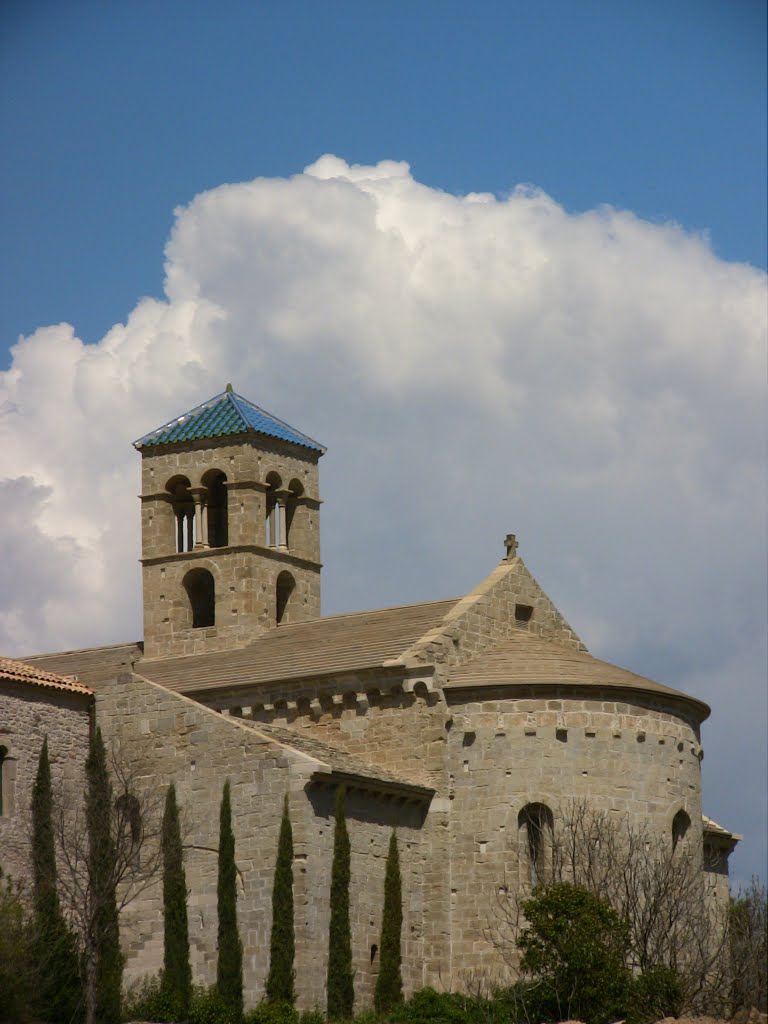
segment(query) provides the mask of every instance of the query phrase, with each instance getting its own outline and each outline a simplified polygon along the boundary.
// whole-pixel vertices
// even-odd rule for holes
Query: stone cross
[[[506,553],[506,559],[509,560],[513,559],[516,555],[518,544],[517,539],[515,534],[511,533],[506,535],[505,541]]]

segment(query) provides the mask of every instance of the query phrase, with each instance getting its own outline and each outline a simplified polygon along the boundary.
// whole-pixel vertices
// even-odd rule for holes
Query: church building
[[[141,784],[161,794],[174,782],[185,825],[191,954],[195,982],[211,984],[216,976],[216,896],[219,808],[224,780],[230,780],[239,879],[238,918],[243,945],[246,1006],[262,998],[268,970],[272,883],[280,820],[286,795],[293,829],[297,989],[300,1008],[324,1007],[334,801],[338,787],[344,785],[351,846],[351,927],[357,1008],[370,1005],[378,969],[385,863],[390,834],[396,828],[403,881],[403,974],[405,989],[459,987],[468,976],[500,979],[506,969],[491,930],[500,890],[528,891],[541,875],[561,807],[579,800],[670,840],[693,844],[722,899],[727,899],[727,859],[738,838],[701,815],[701,726],[710,710],[701,700],[593,657],[526,567],[510,534],[498,564],[465,597],[331,616],[321,616],[319,443],[228,389],[134,442],[142,463],[141,505],[144,641],[29,657],[27,667],[0,660],[0,848],[23,861],[20,837],[43,733],[47,734],[54,773],[69,778],[85,754],[92,719],[135,769]],[[157,881],[120,918],[128,981],[159,970],[163,955],[162,895]]]

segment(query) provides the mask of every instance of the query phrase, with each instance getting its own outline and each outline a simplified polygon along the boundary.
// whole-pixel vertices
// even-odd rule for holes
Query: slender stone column
[[[282,549],[287,550],[288,546],[286,504],[286,495],[282,493],[277,496],[277,505],[279,521],[278,524],[278,546]]]
[[[208,548],[207,533],[207,518],[204,501],[205,501],[205,488],[193,488],[191,491],[194,502],[195,538],[194,549]]]
[[[185,550],[185,520],[186,516],[183,510],[178,510],[176,513],[177,534],[176,539],[176,550],[178,554]]]
[[[267,542],[270,547],[276,547],[276,506],[274,502],[274,495],[268,492],[267,497],[268,506],[267,527]]]

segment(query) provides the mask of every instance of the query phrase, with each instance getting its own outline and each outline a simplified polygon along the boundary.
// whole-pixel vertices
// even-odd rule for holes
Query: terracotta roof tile
[[[0,656],[0,680],[7,680],[88,695],[92,694],[91,690],[79,682],[75,676],[64,676],[41,669],[36,666]]]

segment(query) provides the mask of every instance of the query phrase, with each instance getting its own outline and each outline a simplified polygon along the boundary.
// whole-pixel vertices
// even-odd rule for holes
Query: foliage
[[[299,1024],[325,1024],[325,1016],[320,1010],[316,1008],[317,1009],[304,1011],[300,1015],[299,1020]]]
[[[123,959],[120,951],[116,885],[117,850],[111,827],[113,802],[112,787],[107,770],[106,753],[100,729],[97,728],[91,739],[86,766],[87,787],[86,794],[86,818],[89,847],[89,877],[94,910],[92,921],[92,940],[89,944],[90,960],[88,965],[92,982],[86,989],[89,1018],[101,1024],[117,1024],[120,1019],[120,1005]]]
[[[335,820],[330,897],[329,953],[327,975],[327,1012],[330,1020],[346,1020],[351,1019],[354,999],[349,908],[350,870],[350,845],[345,816],[345,786],[339,786],[336,797]]]
[[[168,788],[162,827],[164,935],[164,962],[161,985],[163,998],[175,1011],[180,1019],[186,1017],[190,1006],[192,987],[192,980],[190,964],[187,907],[187,894],[178,806],[176,800],[175,787],[172,783]]]
[[[590,892],[611,907],[628,926],[627,965],[635,977],[658,972],[658,977],[674,978],[675,994],[667,994],[680,1013],[726,1016],[729,1006],[728,924],[725,909],[718,898],[716,876],[702,868],[700,845],[689,838],[673,844],[671,835],[659,835],[631,825],[626,819],[595,809],[583,801],[574,801],[555,812],[555,827],[548,837],[542,880],[545,886],[568,882]],[[517,941],[525,924],[520,901],[501,881],[494,919],[488,929],[488,937],[514,973],[518,963]]]
[[[21,891],[0,869],[0,1024],[23,1024],[32,1017],[34,997],[33,955],[30,930],[26,921]]]
[[[454,992],[438,992],[428,987],[416,992],[408,1002],[395,1008],[388,1019],[399,1024],[473,1024],[483,1022],[485,1018],[476,1014],[477,1004],[483,1001],[473,999]]]
[[[163,990],[161,976],[145,977],[141,982],[132,985],[123,998],[123,1020],[128,1021],[175,1022],[183,1019],[179,1012],[179,1008],[175,999]]]
[[[684,987],[679,975],[673,968],[663,966],[652,968],[632,979],[627,1014],[628,1020],[633,1024],[658,1021],[668,1017],[678,1017],[682,1015],[682,1009],[685,1000]]]
[[[193,991],[191,1006],[188,1020],[190,1024],[239,1024],[242,1020],[242,1009],[232,1005],[231,1001],[223,996],[216,985],[209,988],[195,987]]]
[[[732,1001],[734,1010],[750,1009],[755,1007],[762,1012],[768,1011],[768,894],[765,887],[756,876],[745,889],[740,890],[730,909],[729,919],[730,929],[730,956],[732,975]]]
[[[47,736],[39,756],[37,772],[32,793],[32,861],[34,917],[32,928],[32,948],[35,973],[35,988],[38,1011],[50,1024],[72,1024],[82,1018],[84,1007],[76,941],[62,915],[57,888],[57,872],[52,814],[53,802]]]
[[[299,1024],[300,1018],[299,1012],[289,1003],[271,1000],[267,1000],[262,1002],[254,1009],[245,1015],[243,1024]],[[322,1024],[326,1024],[322,1018]]]
[[[589,892],[566,882],[547,887],[538,887],[522,907],[530,927],[519,936],[518,945],[522,951],[521,970],[540,979],[543,1020],[579,1019],[587,1024],[599,1024],[625,1016],[631,977],[625,963],[628,945],[627,927],[616,912]]]
[[[239,1022],[242,1018],[243,1004],[242,945],[239,935],[237,920],[237,869],[235,859],[235,842],[232,828],[230,787],[229,780],[225,780],[220,813],[220,827],[217,898],[218,912],[218,944],[217,989],[223,1003],[233,1011],[233,1019]]]
[[[293,873],[293,839],[286,794],[280,828],[272,897],[272,924],[270,946],[270,965],[266,988],[267,999],[272,1003],[292,1005],[295,1001],[294,972],[295,943],[294,930]]]
[[[403,1000],[401,968],[402,890],[398,849],[396,836],[393,830],[390,840],[385,873],[384,900],[380,946],[380,967],[375,989],[374,1003],[377,1013],[386,1013]]]

